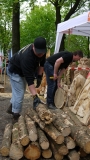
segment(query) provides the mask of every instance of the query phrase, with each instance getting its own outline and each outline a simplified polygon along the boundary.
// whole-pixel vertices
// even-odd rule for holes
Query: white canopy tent
[[[84,13],[83,14],[76,17],[68,20],[64,22],[58,24],[57,29],[56,39],[55,48],[55,52],[56,54],[59,50],[63,34],[69,34],[80,35],[90,37],[90,11]]]

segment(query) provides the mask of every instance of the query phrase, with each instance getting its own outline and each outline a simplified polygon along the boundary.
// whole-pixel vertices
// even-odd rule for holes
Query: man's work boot
[[[13,123],[19,122],[18,121],[18,120],[20,116],[20,114],[18,113],[13,113]]]
[[[6,112],[9,114],[13,114],[12,109],[12,105],[11,103]]]
[[[55,105],[53,104],[48,104],[48,109],[53,109],[53,110],[57,109]]]

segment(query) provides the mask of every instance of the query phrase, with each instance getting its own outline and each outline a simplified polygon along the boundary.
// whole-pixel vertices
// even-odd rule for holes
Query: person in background
[[[34,79],[37,69],[37,85],[36,87],[40,87],[39,86],[41,82],[44,68],[44,64],[46,59],[46,54],[47,50],[46,46],[46,42],[45,38],[41,37],[37,37],[34,41],[35,42],[26,46],[20,50],[15,54],[13,56],[10,60],[8,66],[8,74],[10,78],[10,80],[12,91],[12,97],[10,101],[11,104],[10,105],[8,109],[7,108],[7,113],[12,114],[14,119],[14,120],[18,120],[20,113],[22,109],[22,105],[24,97],[24,95],[26,88],[26,82],[27,82],[31,95],[32,93],[33,99],[33,108],[36,109],[37,105],[41,102],[38,96],[37,95],[36,89],[34,84]]]
[[[49,109],[56,109],[56,107],[54,103],[54,98],[57,87],[60,87],[60,79],[62,76],[67,67],[69,66],[71,62],[80,60],[83,56],[83,52],[81,51],[76,51],[72,53],[67,51],[62,51],[53,55],[48,58],[47,59],[44,65],[44,70],[46,75],[47,85],[47,105]],[[53,79],[49,78],[53,76]]]

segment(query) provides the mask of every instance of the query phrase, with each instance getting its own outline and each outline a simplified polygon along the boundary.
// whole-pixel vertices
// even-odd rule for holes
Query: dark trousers
[[[54,104],[54,98],[57,87],[57,80],[53,81],[55,80],[49,78],[52,76],[53,76],[54,70],[53,66],[47,61],[46,61],[44,65],[44,70],[46,75],[47,85],[47,104],[51,104],[49,103]]]

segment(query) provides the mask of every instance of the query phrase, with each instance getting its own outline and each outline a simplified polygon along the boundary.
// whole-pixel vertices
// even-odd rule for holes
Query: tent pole
[[[89,36],[88,39],[88,54],[87,58],[90,58],[90,47],[89,40]]]

